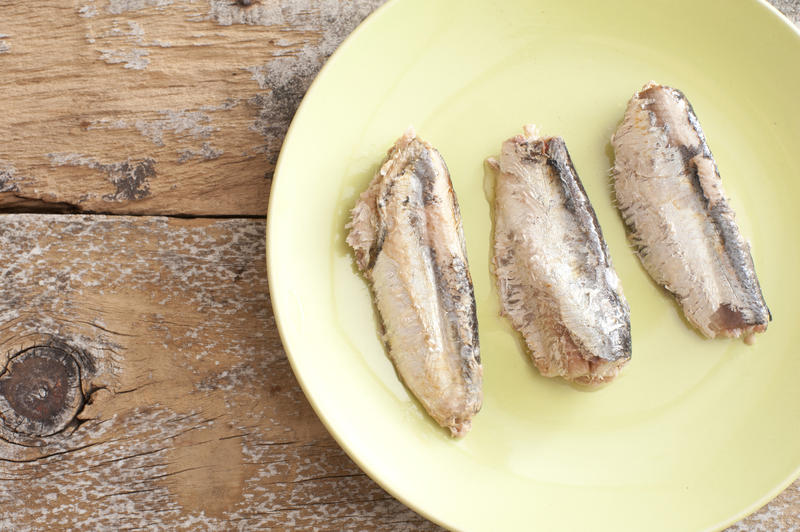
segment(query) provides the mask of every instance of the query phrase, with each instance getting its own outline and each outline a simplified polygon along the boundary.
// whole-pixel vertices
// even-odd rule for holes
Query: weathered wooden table
[[[299,390],[281,346],[270,307],[265,268],[265,217],[269,184],[281,142],[296,107],[317,71],[346,35],[383,0],[77,0],[70,2],[0,1],[0,290],[0,529],[244,529],[288,528],[424,530],[437,527],[397,502],[361,472],[330,437]],[[797,530],[800,526],[800,481],[756,514],[735,526],[736,530]],[[772,0],[796,23],[800,22],[799,0]]]

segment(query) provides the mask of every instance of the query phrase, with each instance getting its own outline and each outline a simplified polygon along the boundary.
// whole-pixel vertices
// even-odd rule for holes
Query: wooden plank
[[[191,220],[150,217],[0,215],[0,261],[3,265],[0,297],[0,385],[0,479],[8,488],[0,491],[0,529],[72,528],[253,529],[290,527],[340,529],[432,530],[437,528],[392,498],[362,473],[328,435],[303,396],[283,352],[269,305],[264,256],[264,222],[256,220]],[[34,427],[15,422],[11,431],[7,412],[26,398],[31,405],[52,407],[42,389],[52,390],[22,365],[35,346],[69,356],[81,371],[79,415],[71,420],[57,413]],[[788,530],[800,523],[800,485],[798,481],[761,511],[732,530]],[[76,404],[64,399],[71,414]],[[27,388],[8,383],[26,381]]]
[[[0,209],[6,212],[86,212],[212,215],[265,215],[269,185],[283,136],[303,94],[325,60],[360,21],[385,0],[207,0],[90,0],[30,2],[0,0],[0,96]],[[800,4],[795,0],[770,0],[797,24],[800,19]]]
[[[296,107],[322,64],[349,32],[383,0],[318,1],[312,0],[251,1],[217,0],[97,0],[30,2],[0,1],[0,175],[0,207],[17,211],[31,210],[210,215],[263,215],[266,211],[268,187],[283,137]]]
[[[327,434],[296,383],[278,338],[269,304],[265,267],[265,223],[255,220],[187,220],[150,217],[0,215],[0,253],[3,266],[0,287],[0,369],[0,413],[4,403],[46,405],[56,394],[52,385],[27,372],[20,360],[36,345],[66,354],[81,368],[80,393],[85,400],[74,424],[53,420],[46,431],[16,424],[17,430],[10,429],[7,417],[0,428],[0,529],[116,529],[144,527],[155,529],[255,529],[316,526],[331,529],[423,530],[436,528],[389,496],[362,473]]]

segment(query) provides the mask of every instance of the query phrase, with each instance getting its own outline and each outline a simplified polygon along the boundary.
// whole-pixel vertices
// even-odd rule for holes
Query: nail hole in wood
[[[0,416],[5,429],[24,436],[33,437],[42,437],[54,434],[62,430],[70,424],[80,411],[85,401],[81,388],[81,369],[74,357],[68,351],[55,346],[37,346],[23,350],[12,356],[5,369],[0,375]]]

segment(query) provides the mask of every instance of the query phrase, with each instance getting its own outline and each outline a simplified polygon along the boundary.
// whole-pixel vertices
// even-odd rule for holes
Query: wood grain
[[[126,528],[221,530],[320,526],[332,530],[352,528],[407,529],[434,528],[371,482],[342,452],[317,419],[295,381],[280,344],[269,307],[264,260],[264,222],[253,220],[184,220],[155,217],[0,215],[0,251],[5,274],[0,290],[0,345],[5,354],[39,345],[63,345],[86,358],[81,386],[86,399],[78,424],[48,437],[4,436],[0,444],[0,477],[9,489],[0,490],[0,529],[72,528],[112,530]]]
[[[135,213],[140,214],[265,215],[271,176],[284,135],[299,102],[322,64],[349,32],[383,0],[331,1],[255,1],[247,8],[231,0],[99,0],[28,2],[0,0],[0,95],[0,206],[16,211]]]

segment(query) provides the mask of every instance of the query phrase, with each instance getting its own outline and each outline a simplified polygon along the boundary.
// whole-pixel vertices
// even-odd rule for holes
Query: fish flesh
[[[771,316],[762,294],[748,243],[741,234],[723,188],[719,172],[693,108],[681,90],[651,82],[630,99],[622,122],[611,139],[615,153],[614,186],[617,203],[641,263],[652,278],[675,296],[689,322],[708,338],[744,336],[749,343],[754,333],[765,331]]]
[[[456,437],[466,434],[482,402],[482,367],[480,359],[477,316],[472,281],[469,271],[459,206],[444,159],[436,149],[417,137],[410,127],[390,150],[386,159],[352,210],[347,242],[353,249],[358,267],[369,282],[384,329],[383,340],[398,375],[431,416]]]
[[[495,167],[494,236],[493,264],[503,313],[523,336],[533,361],[543,376],[558,376],[583,384],[599,384],[613,379],[631,358],[630,312],[594,211],[572,162],[562,137],[539,137],[534,126],[525,126],[525,135],[517,135],[503,143],[499,160],[489,159],[490,164]]]

